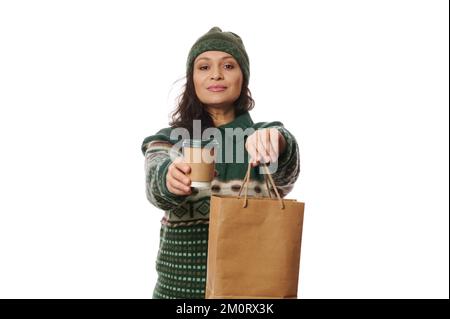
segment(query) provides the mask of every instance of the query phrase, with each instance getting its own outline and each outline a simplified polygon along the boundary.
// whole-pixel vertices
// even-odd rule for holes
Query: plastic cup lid
[[[199,147],[204,148],[204,147],[208,148],[212,148],[220,144],[214,139],[200,140],[202,139],[185,139],[182,143],[182,147],[195,147],[195,148]]]

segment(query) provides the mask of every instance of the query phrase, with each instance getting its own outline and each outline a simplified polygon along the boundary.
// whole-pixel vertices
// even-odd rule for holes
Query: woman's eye
[[[223,66],[227,69],[233,69],[234,67],[234,65],[232,64],[225,64],[225,66]],[[208,66],[206,65],[202,66],[199,66],[199,70],[204,70],[208,69]]]

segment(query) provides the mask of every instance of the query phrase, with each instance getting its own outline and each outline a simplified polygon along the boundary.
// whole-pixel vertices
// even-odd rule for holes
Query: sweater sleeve
[[[271,174],[273,179],[281,196],[285,197],[288,193],[292,191],[293,187],[299,176],[300,170],[300,157],[298,144],[295,138],[284,126],[281,122],[272,122],[260,125],[256,128],[275,128],[282,134],[286,141],[286,147],[283,153],[279,154],[278,163],[278,167],[275,173]]]
[[[142,151],[145,157],[145,165],[146,195],[148,200],[155,206],[163,210],[171,210],[185,201],[188,196],[182,196],[173,194],[167,189],[166,182],[166,177],[168,169],[172,161],[170,157],[170,152],[173,145],[163,137],[156,135],[145,139],[142,145]]]

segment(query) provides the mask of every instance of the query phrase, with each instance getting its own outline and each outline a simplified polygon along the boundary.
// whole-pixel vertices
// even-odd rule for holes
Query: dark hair
[[[186,83],[184,86],[184,90],[178,97],[178,107],[172,112],[171,121],[169,124],[172,128],[182,127],[187,129],[192,137],[193,124],[193,120],[201,120],[201,127],[202,131],[209,127],[214,127],[213,121],[210,115],[206,110],[203,103],[197,97],[195,90],[193,78],[193,71],[189,71],[186,76]],[[244,79],[242,86],[240,95],[234,103],[236,117],[244,113],[253,109],[255,103],[251,95],[251,93]]]

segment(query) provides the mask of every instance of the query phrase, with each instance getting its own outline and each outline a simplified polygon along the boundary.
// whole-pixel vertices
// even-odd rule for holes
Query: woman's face
[[[197,96],[202,103],[208,106],[217,107],[230,107],[239,98],[243,82],[243,75],[238,63],[230,54],[220,51],[206,51],[201,54],[195,59],[193,67],[193,78],[195,89]]]

